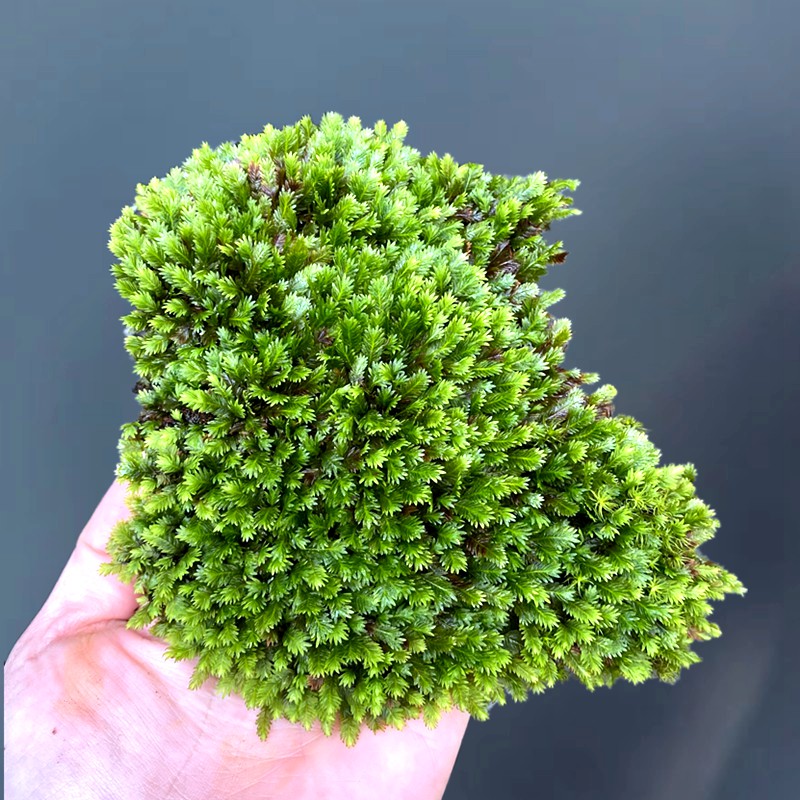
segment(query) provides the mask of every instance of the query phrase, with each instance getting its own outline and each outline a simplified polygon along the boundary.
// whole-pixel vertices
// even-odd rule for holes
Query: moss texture
[[[352,744],[364,725],[376,730],[423,714],[430,726],[453,705],[485,720],[490,703],[520,700],[573,676],[591,689],[617,681],[673,680],[698,658],[692,642],[719,636],[708,601],[746,591],[737,578],[697,550],[719,527],[713,511],[696,496],[693,465],[659,465],[660,454],[636,419],[614,413],[612,385],[586,390],[599,376],[562,367],[571,325],[547,311],[564,293],[540,290],[539,279],[566,256],[561,243],[544,238],[552,222],[577,213],[567,195],[578,181],[503,176],[405,145],[406,124],[363,126],[359,118],[327,113],[315,124],[310,117],[212,148],[206,142],[164,177],[137,186],[136,197],[109,229],[116,287],[133,308],[124,318],[127,349],[134,359],[141,416],[122,427],[117,475],[130,483],[132,516],[112,531],[108,572],[135,583],[141,605],[129,623],[165,639],[172,659],[197,659],[191,687],[213,679],[220,693],[236,692],[255,710],[262,739],[274,718],[314,724]]]

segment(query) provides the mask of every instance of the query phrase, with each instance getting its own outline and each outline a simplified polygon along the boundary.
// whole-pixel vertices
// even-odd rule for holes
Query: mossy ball
[[[191,687],[213,680],[220,694],[238,693],[252,710],[262,739],[276,717],[313,726],[353,744],[363,726],[376,730],[422,715],[429,726],[453,706],[486,720],[489,707],[574,677],[591,689],[617,680],[676,679],[681,669],[699,660],[691,643],[719,635],[708,600],[746,591],[737,578],[696,550],[719,526],[713,511],[695,495],[693,465],[659,465],[660,454],[636,419],[614,413],[612,385],[585,391],[599,376],[562,367],[571,326],[547,311],[564,293],[541,290],[538,279],[567,256],[561,243],[545,239],[552,222],[577,213],[567,195],[579,182],[549,179],[543,172],[512,178],[405,145],[406,124],[363,126],[359,118],[330,113],[218,145],[203,145],[164,177],[137,186],[135,200],[109,228],[116,288],[134,308],[124,317],[126,349],[134,359],[140,418],[122,426],[117,476],[128,482],[131,516],[113,528],[105,572],[134,583],[140,606],[128,623],[164,639],[172,659],[196,659]]]

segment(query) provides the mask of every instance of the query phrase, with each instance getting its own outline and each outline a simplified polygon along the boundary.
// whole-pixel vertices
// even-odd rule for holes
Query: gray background
[[[409,123],[408,144],[507,174],[542,171],[583,181],[574,198],[584,213],[552,228],[571,254],[546,282],[569,292],[554,311],[573,320],[574,339],[566,360],[618,386],[617,410],[641,418],[666,461],[696,464],[699,494],[717,511],[723,527],[703,552],[735,572],[751,590],[715,606],[724,637],[696,646],[704,661],[685,672],[676,686],[623,684],[591,693],[575,682],[494,711],[486,724],[471,721],[446,798],[782,799],[794,796],[798,780],[798,581],[799,538],[790,522],[790,491],[797,488],[800,217],[797,4],[764,0],[617,0],[610,2],[355,2],[148,2],[27,0],[5,8],[0,29],[0,261],[3,270],[2,473],[4,540],[2,643],[5,655],[43,603],[85,522],[113,477],[119,426],[136,415],[131,361],[123,349],[120,317],[129,309],[113,288],[106,232],[139,183],[163,174],[203,141],[218,142],[328,111]]]

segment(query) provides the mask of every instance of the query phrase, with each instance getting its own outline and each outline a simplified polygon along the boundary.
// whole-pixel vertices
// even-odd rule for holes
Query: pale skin
[[[311,730],[276,719],[266,742],[257,737],[254,712],[236,696],[219,697],[210,682],[197,690],[187,689],[193,663],[164,658],[164,644],[146,631],[128,630],[125,624],[137,606],[133,587],[97,573],[100,563],[110,560],[105,547],[113,524],[129,515],[123,483],[114,480],[80,535],[76,547],[47,601],[13,648],[5,666],[5,783],[7,800],[73,800],[268,800],[326,800],[376,798],[383,800],[440,800],[450,775],[470,716],[456,709],[443,715],[436,729],[428,729],[420,719],[410,721],[402,731],[391,728],[376,733],[364,728],[355,747],[347,748],[335,733],[327,738],[318,727]]]

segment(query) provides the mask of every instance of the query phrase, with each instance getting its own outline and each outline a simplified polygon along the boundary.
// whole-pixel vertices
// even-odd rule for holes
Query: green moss
[[[719,526],[712,510],[695,496],[693,466],[659,466],[660,454],[633,418],[614,414],[612,386],[585,391],[599,376],[562,367],[570,323],[548,313],[563,291],[542,292],[537,281],[567,254],[544,237],[553,221],[578,213],[567,195],[579,182],[549,179],[542,173],[510,178],[406,146],[406,124],[362,126],[359,118],[327,113],[316,126],[310,117],[212,148],[205,143],[163,178],[137,187],[135,206],[127,206],[109,230],[117,289],[134,307],[125,317],[125,347],[134,358],[141,416],[122,427],[118,476],[130,482],[132,516],[112,531],[108,572],[135,583],[141,606],[129,622],[167,640],[171,658],[197,660],[191,686],[216,678],[218,692],[238,692],[257,715],[262,738],[276,717],[334,730],[352,744],[363,724],[374,730],[423,714],[430,725],[454,705],[483,720],[491,703],[519,700],[574,675],[590,689],[618,680],[676,679],[681,669],[699,660],[691,642],[720,635],[708,601],[745,590],[737,578],[696,550]]]

